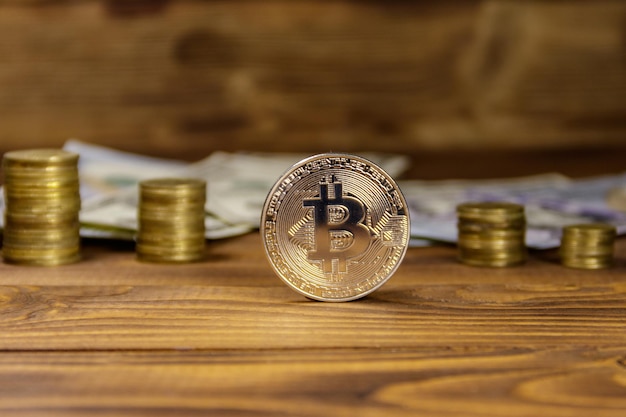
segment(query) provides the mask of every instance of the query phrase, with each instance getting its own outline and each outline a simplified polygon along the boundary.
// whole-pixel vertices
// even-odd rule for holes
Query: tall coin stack
[[[49,266],[71,263],[80,259],[79,215],[80,206],[79,183],[77,166],[78,158],[77,154],[55,149],[34,149],[9,152],[4,155],[3,161],[5,204],[5,223],[3,249],[3,258],[5,262],[15,264]]]
[[[140,185],[138,216],[138,233],[136,241],[136,252],[139,260],[148,262],[181,263],[200,261],[205,255],[205,216],[206,182],[198,179],[165,178],[142,181]]]
[[[523,205],[503,202],[472,202],[462,204],[457,207],[458,223],[458,240],[459,260],[467,265],[493,267],[506,267],[521,264],[526,260],[527,254],[525,243],[525,229],[526,223]]]
[[[616,227],[606,224],[578,224],[564,227],[562,237],[560,251],[561,261],[564,266],[575,268],[588,269],[600,269],[609,267],[612,263],[613,259],[613,247],[616,234]]]

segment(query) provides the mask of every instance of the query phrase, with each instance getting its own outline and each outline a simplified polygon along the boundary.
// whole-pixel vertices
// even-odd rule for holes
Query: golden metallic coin
[[[467,233],[477,233],[477,234],[494,236],[498,235],[503,236],[509,236],[514,235],[517,233],[524,233],[525,229],[525,221],[501,223],[497,223],[469,221],[459,217],[458,228],[460,232]]]
[[[524,216],[524,210],[523,206],[514,203],[504,202],[469,202],[458,205],[457,210],[460,216],[470,218],[475,218],[483,222],[486,217],[494,218],[498,216],[505,218],[516,218]]]
[[[81,259],[80,248],[78,247],[74,248],[70,253],[60,253],[57,251],[34,251],[28,254],[21,253],[7,247],[3,247],[2,252],[4,262],[12,264],[30,266],[55,266],[69,264],[77,262]]]
[[[42,169],[53,171],[67,168],[74,170],[78,160],[78,154],[58,149],[30,149],[26,150],[11,151],[4,154],[3,159],[3,166],[7,169],[17,169],[23,171],[31,168]]]
[[[157,179],[145,180],[140,183],[141,197],[146,198],[152,197],[155,198],[161,197],[167,200],[171,200],[183,197],[194,197],[199,196],[204,199],[206,192],[206,183],[204,180],[191,178],[161,178]]]
[[[560,251],[561,261],[564,266],[582,269],[598,269],[607,268],[611,266],[613,262],[613,247],[616,234],[616,227],[606,224],[591,223],[587,224],[577,224],[564,227],[562,237]]]
[[[5,262],[23,265],[36,265],[47,266],[58,265],[77,261],[80,257],[79,217],[80,201],[77,163],[79,155],[57,149],[34,149],[9,152],[4,155],[2,162],[4,177],[4,195],[5,199],[3,257]]]
[[[142,181],[139,185],[138,232],[136,239],[137,259],[147,262],[178,263],[194,262],[204,259],[205,251],[205,216],[206,184],[205,180],[190,178],[162,178]]]
[[[290,287],[304,296],[321,301],[348,301],[360,298],[376,290],[388,280],[398,267],[406,252],[409,239],[409,213],[404,197],[393,179],[378,166],[360,157],[342,154],[320,154],[300,161],[280,177],[269,193],[263,209],[260,228],[265,250],[271,265],[280,278]]]
[[[525,245],[525,223],[524,206],[506,202],[469,202],[461,204],[457,207],[458,223],[458,259],[467,265],[491,267],[507,267],[521,264],[526,260],[527,252]]]
[[[156,213],[142,209],[139,214],[140,214],[142,223],[161,226],[171,225],[169,226],[183,227],[184,225],[195,226],[198,224],[203,225],[204,223],[204,210],[186,211],[188,212],[177,211],[174,207],[169,217],[164,215],[168,213],[166,209],[161,213]]]
[[[139,261],[153,263],[174,264],[199,262],[204,260],[205,255],[204,250],[186,251],[179,252],[168,249],[158,248],[151,253],[150,248],[142,247],[137,253],[137,258]]]
[[[155,231],[156,232],[142,232],[140,236],[137,237],[137,242],[142,242],[145,244],[149,243],[166,247],[186,246],[195,245],[204,248],[205,238],[204,233],[182,233],[168,235],[164,233]]]

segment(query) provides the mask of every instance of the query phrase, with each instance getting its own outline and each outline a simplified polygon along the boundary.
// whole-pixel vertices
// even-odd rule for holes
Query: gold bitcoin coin
[[[340,154],[321,154],[304,159],[295,165],[280,178],[269,193],[263,209],[260,228],[267,257],[278,276],[291,288],[305,296],[320,301],[348,301],[360,298],[376,290],[388,280],[398,267],[406,252],[409,239],[409,213],[404,197],[393,179],[379,167],[367,160],[356,156]]]

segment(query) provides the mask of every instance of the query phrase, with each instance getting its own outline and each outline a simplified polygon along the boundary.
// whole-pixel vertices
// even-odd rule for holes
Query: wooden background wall
[[[134,151],[196,159],[213,150],[256,150],[341,151],[378,150],[414,152],[459,149],[517,149],[626,148],[626,0],[574,1],[470,0],[416,1],[248,0],[216,1],[186,0],[0,0],[0,152],[17,148],[60,145],[69,137]]]

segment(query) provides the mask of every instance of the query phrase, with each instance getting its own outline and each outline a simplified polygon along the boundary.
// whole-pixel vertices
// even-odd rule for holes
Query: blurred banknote
[[[554,248],[560,245],[561,231],[562,227],[570,224],[594,222],[603,222],[615,225],[620,234],[626,233],[626,212],[616,209],[614,204],[610,204],[609,196],[626,186],[626,174],[613,175],[574,180],[558,174],[544,174],[540,175],[509,179],[487,180],[406,181],[399,183],[404,193],[411,212],[411,235],[415,245],[424,243],[423,239],[450,242],[457,242],[456,206],[461,203],[471,201],[507,201],[525,205],[527,224],[526,243],[528,247],[538,249]]]
[[[130,239],[134,237],[137,227],[137,214],[138,200],[137,183],[146,179],[164,177],[182,177],[189,176],[188,163],[183,161],[151,157],[120,151],[75,140],[71,140],[65,143],[64,149],[80,154],[79,166],[82,206],[80,215],[81,225],[81,235],[85,237]],[[238,235],[249,232],[253,228],[247,224],[227,222],[208,212],[205,217],[206,235],[207,239],[219,239]]]
[[[293,165],[309,155],[301,154],[280,154],[234,153],[216,152],[207,158],[189,166],[187,172],[192,176],[207,179],[207,211],[230,223],[237,224],[247,224],[254,227],[258,227],[263,206],[268,193],[278,178]],[[364,153],[360,155],[376,163],[393,176],[399,176],[409,165],[409,159],[404,156],[388,154]]]
[[[79,166],[82,206],[80,215],[82,236],[90,237],[132,239],[136,231],[138,198],[137,184],[144,179],[163,177],[192,177],[205,179],[207,183],[206,234],[207,239],[219,239],[246,233],[258,227],[263,204],[267,194],[278,177],[292,165],[308,155],[294,154],[236,153],[215,152],[206,158],[194,163],[151,157],[120,151],[71,139],[65,144],[64,149],[80,154]],[[403,156],[373,153],[362,155],[376,162],[393,175],[398,175],[408,167],[409,159]]]
[[[194,164],[176,160],[149,157],[115,150],[70,139],[63,148],[80,154],[79,170],[81,182],[81,236],[89,237],[133,239],[137,226],[137,183],[145,179],[163,177],[192,177],[201,178],[207,181],[206,234],[207,239],[218,239],[246,233],[257,228],[265,197],[277,179],[292,165],[308,155],[298,154],[233,153],[215,152]],[[614,224],[621,234],[626,233],[626,174],[621,174],[574,180],[558,174],[544,174],[520,178],[486,180],[400,181],[399,185],[405,195],[411,214],[412,245],[430,244],[434,241],[455,242],[457,238],[456,223],[456,205],[469,201],[508,201],[525,205],[528,226],[526,238],[527,247],[540,249],[559,247],[562,226],[584,222],[604,222]],[[393,177],[397,177],[408,167],[409,158],[392,154],[366,153],[360,155],[380,165]],[[0,192],[0,213],[3,206],[2,196]]]

